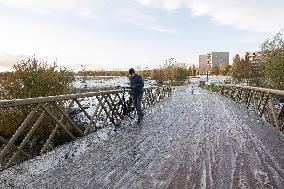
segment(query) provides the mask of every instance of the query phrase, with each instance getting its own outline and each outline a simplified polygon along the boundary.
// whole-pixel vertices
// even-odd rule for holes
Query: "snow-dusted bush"
[[[10,73],[0,80],[0,95],[1,93],[0,99],[11,99],[28,98],[44,96],[57,95],[67,93],[74,78],[73,73],[64,68],[60,68],[55,64],[51,66],[44,62],[40,61],[34,57],[32,57],[25,61],[24,60],[13,66],[15,71]],[[17,129],[29,113],[34,106],[28,105],[24,106],[9,108],[0,108],[0,130],[1,136],[4,136],[8,138],[14,134]],[[50,121],[45,122],[47,126],[42,128],[48,129]],[[41,130],[39,134],[45,131]]]

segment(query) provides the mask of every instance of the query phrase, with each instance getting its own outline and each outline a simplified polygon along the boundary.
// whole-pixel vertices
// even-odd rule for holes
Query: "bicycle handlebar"
[[[120,89],[118,88],[127,89],[132,89],[132,87],[127,87],[119,86],[115,86],[115,89]]]

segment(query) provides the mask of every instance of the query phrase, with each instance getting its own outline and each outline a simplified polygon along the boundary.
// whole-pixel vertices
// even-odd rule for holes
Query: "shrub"
[[[212,92],[218,92],[219,90],[219,86],[218,86],[214,84],[208,84],[210,85],[206,84],[205,85],[201,85],[201,88],[204,89],[205,89]]]
[[[1,80],[1,91],[3,95],[0,97],[3,99],[30,98],[35,97],[55,95],[64,94],[68,92],[70,88],[71,83],[74,79],[73,73],[65,68],[60,68],[55,64],[51,66],[45,62],[41,62],[34,57],[29,59],[26,61],[22,61],[13,66],[15,71],[10,73],[5,79]]]
[[[163,77],[164,73],[163,75],[163,71],[160,67],[160,69],[154,69],[152,70],[150,75],[150,79],[155,80],[156,80],[158,84],[163,84],[164,79]]]
[[[0,92],[1,94],[0,99],[7,99],[30,98],[35,97],[55,95],[64,94],[68,92],[70,88],[71,83],[74,79],[73,73],[65,68],[60,68],[55,64],[50,66],[45,62],[40,61],[34,57],[32,57],[25,61],[24,60],[13,66],[15,71],[10,73],[5,77],[0,80]],[[0,108],[0,130],[1,136],[8,138],[12,136],[23,121],[31,110],[33,106],[25,106],[9,108]],[[50,122],[49,120],[41,122],[47,126],[42,128],[48,129]],[[38,130],[39,134],[46,132],[45,130]]]
[[[277,89],[284,90],[284,37],[282,33],[278,33],[271,39],[267,39],[261,46],[261,56],[262,60],[260,68],[261,71],[262,79],[266,81],[264,84],[262,83],[263,86]]]
[[[151,71],[150,78],[156,80],[158,84],[162,84],[165,81],[171,81],[169,82],[173,85],[179,85],[184,83],[189,75],[189,72],[186,65],[182,63],[179,63],[172,58],[168,60],[167,60],[165,64],[158,69],[155,69]]]
[[[180,64],[176,64],[178,65],[174,65],[173,71],[171,77],[171,79],[174,83],[179,84],[183,84],[184,82],[187,78],[189,74],[188,75],[188,71],[186,65]]]
[[[239,55],[235,56],[233,60],[233,64],[231,72],[231,75],[235,81],[259,87],[264,87],[278,89],[283,90],[284,88],[284,40],[283,33],[279,32],[281,33],[276,34],[272,39],[268,39],[261,45],[260,50],[260,60],[256,61],[252,64],[247,57],[241,59]]]

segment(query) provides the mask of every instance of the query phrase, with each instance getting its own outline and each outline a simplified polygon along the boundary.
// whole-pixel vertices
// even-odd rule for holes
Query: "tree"
[[[188,74],[189,76],[193,76],[193,69],[191,65],[188,69]]]
[[[230,74],[232,67],[231,65],[226,65],[224,69],[223,74],[226,76]]]
[[[188,75],[188,73],[186,65],[184,64],[179,63],[179,64],[174,65],[174,68],[172,72],[172,77],[171,75],[172,81],[173,81],[177,84],[181,84],[182,83],[187,79]]]
[[[192,75],[195,76],[197,75],[197,70],[194,64],[192,67]]]
[[[240,57],[237,53],[233,59],[233,65],[231,71],[231,75],[236,81],[240,82],[242,78],[241,69],[241,62]]]
[[[272,39],[268,39],[261,45],[259,53],[254,53],[256,54],[252,56],[259,56],[259,58],[255,59],[254,58],[250,60],[249,53],[246,53],[244,58],[240,59],[239,55],[236,55],[233,60],[233,64],[231,72],[232,77],[239,82],[246,81],[249,85],[265,87],[278,89],[283,90],[284,88],[284,39],[283,35],[280,31],[279,33],[275,35]]]
[[[71,83],[74,79],[73,73],[64,68],[60,68],[55,63],[51,66],[46,63],[40,61],[34,57],[32,57],[25,61],[24,60],[13,66],[15,71],[10,73],[5,77],[0,80],[0,95],[1,93],[0,99],[9,100],[7,99],[28,98],[64,94],[68,92],[71,85]],[[18,127],[24,120],[31,110],[32,106],[28,105],[10,108],[5,110],[0,108],[0,131],[1,135],[8,138],[15,133]],[[46,124],[39,132],[39,136],[49,129],[50,120],[46,119],[48,120],[42,122]]]
[[[220,75],[220,70],[219,66],[214,66],[211,73],[213,75],[217,75],[215,76]]]
[[[283,90],[284,88],[284,39],[283,35],[280,31],[279,33],[275,35],[272,39],[268,39],[262,44],[260,48],[261,50],[261,62],[260,66],[262,78],[266,81],[264,84],[266,87],[270,87]]]
[[[170,84],[177,85],[182,84],[187,78],[189,74],[189,72],[185,63],[181,63],[177,62],[174,58],[169,58],[171,59],[166,60],[166,63],[158,69],[155,69],[151,71],[150,78],[156,80],[157,80],[158,83],[161,84],[165,81],[169,81],[172,83]]]
[[[25,61],[24,60],[20,62],[13,66],[15,71],[10,74],[7,78],[1,81],[2,91],[5,95],[1,97],[6,99],[25,98],[30,98],[35,97],[55,95],[64,94],[68,92],[70,88],[71,83],[74,79],[73,73],[65,68],[59,67],[55,63],[51,66],[46,63],[40,61],[34,57],[32,57]]]
[[[151,71],[150,78],[150,79],[155,80],[156,80],[158,84],[162,84],[164,79],[163,78],[162,70],[160,69],[154,69]]]
[[[218,65],[218,69],[220,70],[220,74],[223,75],[224,75],[224,71],[226,67],[226,64],[222,63]]]

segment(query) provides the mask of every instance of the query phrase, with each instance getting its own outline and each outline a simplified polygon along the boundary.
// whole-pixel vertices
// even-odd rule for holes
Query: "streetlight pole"
[[[208,83],[209,78],[207,77],[209,77],[208,74],[208,69],[207,71],[207,75],[206,79]]]
[[[208,83],[209,77],[209,71],[211,67],[210,63],[208,61],[207,66],[207,74],[206,72],[207,76],[206,79]]]
[[[211,53],[208,53],[207,56],[207,77],[206,78],[208,83],[209,77],[209,71],[211,68],[211,64],[210,64],[212,57]]]

